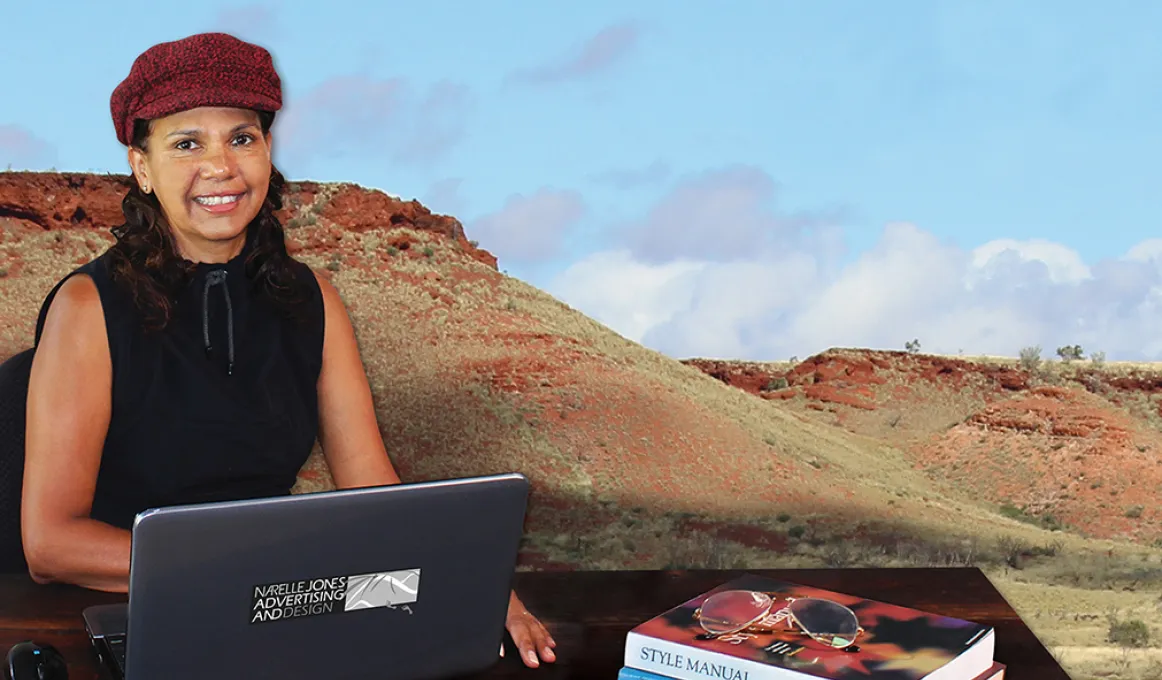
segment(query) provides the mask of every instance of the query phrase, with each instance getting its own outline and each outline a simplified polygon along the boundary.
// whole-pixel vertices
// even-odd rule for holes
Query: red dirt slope
[[[1157,502],[1162,489],[1162,435],[1102,398],[1077,388],[1041,386],[988,406],[917,451],[917,464],[961,491],[1003,505],[1024,509],[1027,513],[1074,527],[1090,535],[1138,540],[1154,537],[1161,515]]]
[[[901,448],[916,465],[951,494],[983,501],[1044,525],[1065,525],[1091,536],[1150,542],[1162,534],[1162,517],[1155,502],[1162,492],[1162,436],[1157,427],[1162,408],[1162,374],[1082,363],[1042,365],[1031,371],[1009,363],[884,351],[838,349],[821,353],[791,367],[694,359],[684,362],[756,396],[773,400],[859,434],[874,437]]]

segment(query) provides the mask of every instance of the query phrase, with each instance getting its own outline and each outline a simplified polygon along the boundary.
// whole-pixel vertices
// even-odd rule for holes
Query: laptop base
[[[83,615],[85,627],[101,667],[105,671],[105,675],[113,680],[124,680],[126,636],[128,619],[128,607],[126,603],[93,606],[85,609]]]

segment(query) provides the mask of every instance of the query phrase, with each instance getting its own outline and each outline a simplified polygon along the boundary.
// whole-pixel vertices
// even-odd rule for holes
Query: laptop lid
[[[479,670],[497,662],[526,509],[529,482],[520,474],[511,474],[318,493],[266,499],[172,507],[141,513],[134,526],[128,610],[126,679],[327,678],[331,680],[380,677],[408,680],[443,677]]]

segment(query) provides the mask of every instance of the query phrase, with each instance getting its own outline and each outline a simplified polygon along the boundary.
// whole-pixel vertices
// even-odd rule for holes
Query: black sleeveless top
[[[224,264],[201,264],[175,302],[168,326],[162,331],[147,331],[130,292],[110,278],[108,251],[76,269],[56,284],[41,307],[36,332],[37,343],[52,299],[66,279],[81,272],[93,278],[102,303],[112,362],[112,409],[90,517],[129,530],[138,511],[176,504],[287,495],[314,445],[318,429],[317,382],[321,367],[324,326],[323,302],[316,278],[307,265],[293,260],[296,274],[311,293],[306,323],[285,318],[251,285],[243,262],[251,246],[249,241],[241,254]]]

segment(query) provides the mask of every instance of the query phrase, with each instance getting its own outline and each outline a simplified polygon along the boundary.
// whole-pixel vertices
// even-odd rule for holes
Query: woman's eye
[[[248,134],[241,134],[235,138],[235,143],[248,143],[253,141],[253,137]]]
[[[186,139],[178,142],[174,147],[180,150],[188,150],[192,147],[188,146],[194,144],[193,140]]]

